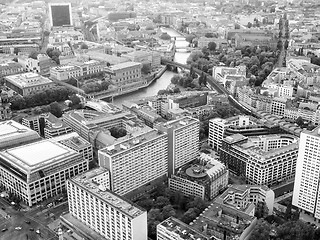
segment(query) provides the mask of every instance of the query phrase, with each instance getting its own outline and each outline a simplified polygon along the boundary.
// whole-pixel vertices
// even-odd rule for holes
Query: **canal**
[[[120,96],[114,98],[113,101],[115,105],[121,106],[122,102],[126,101],[130,101],[140,99],[144,99],[142,98],[153,96],[157,94],[159,90],[164,89],[166,89],[175,73],[170,71],[166,71],[161,77],[152,83],[149,87],[130,93]],[[162,28],[161,30],[168,33],[171,37],[176,37],[176,44],[177,48],[180,48],[176,53],[175,56],[174,61],[178,62],[179,63],[185,64],[190,54],[190,53],[186,52],[182,49],[181,48],[186,47],[187,47],[189,43],[177,32],[174,30],[170,28]]]

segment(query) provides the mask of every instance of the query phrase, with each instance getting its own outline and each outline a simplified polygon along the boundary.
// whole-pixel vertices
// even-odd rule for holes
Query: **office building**
[[[24,96],[31,95],[40,91],[44,91],[48,89],[51,89],[54,85],[54,83],[49,79],[38,74],[29,72],[31,73],[25,73],[14,75],[7,76],[3,79],[5,79],[5,85],[22,96]]]
[[[198,231],[192,228],[188,225],[181,221],[173,217],[171,217],[158,224],[157,227],[157,240],[208,240],[211,238],[202,234],[201,231]]]
[[[258,136],[248,138],[240,134],[236,134],[224,138],[220,149],[220,160],[228,166],[229,171],[234,174],[244,176],[249,184],[258,185],[264,185],[271,186],[294,177],[296,164],[298,153],[298,138],[291,135],[285,134]]]
[[[227,119],[215,118],[210,120],[209,123],[209,130],[208,143],[213,149],[218,150],[219,150],[221,146],[221,142],[224,137],[226,128],[230,126],[244,126],[255,125],[255,122],[249,117],[251,116],[239,115],[241,116],[231,117]]]
[[[297,162],[292,204],[297,207],[304,212],[309,214],[315,218],[315,220],[320,221],[320,200],[319,177],[320,155],[320,127],[316,127],[313,131],[303,131],[300,136],[299,150]]]
[[[71,3],[49,3],[49,15],[50,23],[51,27],[55,27],[68,26],[73,25]]]
[[[120,141],[103,149],[98,151],[99,162],[99,166],[109,169],[111,178],[111,190],[120,195],[123,195],[131,193],[141,187],[152,182],[167,176],[168,168],[168,135],[156,130],[151,130],[151,131]]]
[[[41,136],[45,138],[50,138],[58,136],[72,132],[72,129],[66,124],[61,120],[52,114],[50,113],[44,113],[39,115],[26,117],[22,119],[22,124],[37,132]]]
[[[11,148],[15,146],[40,140],[41,138],[38,133],[34,131],[29,128],[24,126],[19,123],[12,120],[8,120],[10,121],[6,121],[0,122],[0,149]]]
[[[109,190],[107,186],[107,182],[103,182],[107,177],[107,173],[108,171],[102,168],[98,168],[89,171],[68,180],[67,183],[69,210],[71,216],[93,230],[106,239],[121,240],[147,240],[147,212],[136,205]],[[81,231],[85,231],[84,227]]]
[[[89,162],[91,162],[93,159],[93,148],[91,144],[87,141],[78,135],[78,133],[74,132],[70,132],[72,133],[65,134],[55,137],[52,138],[52,140],[57,142],[65,146],[70,148],[75,151],[81,154],[83,158]]]
[[[202,153],[199,158],[199,159],[178,169],[175,174],[170,176],[168,185],[171,190],[181,192],[187,196],[199,197],[203,199],[212,199],[218,195],[222,191],[227,187],[228,181],[229,173],[226,166],[220,162],[214,159],[208,155]]]
[[[29,206],[31,206],[39,202],[54,196],[62,192],[65,188],[66,179],[67,179],[87,170],[88,170],[88,161],[83,158],[81,154],[63,145],[53,141],[45,140],[35,142],[1,151],[0,154],[0,182],[8,192],[10,192],[18,197]]]
[[[264,202],[268,209],[268,214],[272,216],[273,212],[275,195],[271,189],[266,186],[256,185],[231,185],[214,201],[228,205],[239,206],[243,208],[248,204],[252,203],[256,205],[260,202]]]
[[[199,156],[199,120],[189,117],[185,117],[180,119],[171,121],[155,126],[155,128],[163,132],[167,133],[168,137],[168,176],[171,176],[175,170],[190,162],[191,162]]]

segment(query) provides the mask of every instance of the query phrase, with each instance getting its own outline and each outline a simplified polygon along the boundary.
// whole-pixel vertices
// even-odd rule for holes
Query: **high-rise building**
[[[68,26],[73,25],[71,3],[49,3],[49,13],[50,23],[51,27],[55,27]]]
[[[5,150],[0,152],[0,182],[5,188],[8,191],[19,197],[22,201],[31,206],[43,200],[54,196],[62,192],[65,188],[66,179],[67,179],[87,170],[89,165],[87,160],[83,158],[81,154],[57,142],[47,140],[43,140]]]
[[[110,172],[111,180],[111,190],[120,195],[124,195],[130,193],[147,184],[167,175],[168,169],[168,138],[166,134],[156,130],[151,130],[151,131],[120,141],[103,149],[99,150],[98,154],[99,156],[99,166],[107,168]]]
[[[67,185],[69,209],[70,215],[102,236],[106,239],[121,240],[147,240],[147,212],[143,209],[107,189],[106,183],[100,181],[107,178],[106,174],[107,170],[102,168],[98,168],[84,173],[73,178],[67,181]]]
[[[318,127],[312,131],[308,131],[306,130],[301,133],[300,138],[298,157],[296,167],[296,171],[294,187],[292,204],[300,209],[304,212],[306,212],[310,214],[319,221],[320,219],[320,188],[319,184],[320,176],[320,127]]]
[[[177,120],[170,121],[166,123],[156,126],[157,129],[168,134],[168,176],[174,173],[174,171],[187,163],[191,162],[196,159],[199,155],[199,120],[189,117],[184,117]]]

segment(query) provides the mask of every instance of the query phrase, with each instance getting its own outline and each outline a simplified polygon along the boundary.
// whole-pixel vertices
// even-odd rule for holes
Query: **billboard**
[[[50,20],[51,26],[56,27],[63,26],[72,25],[72,18],[71,3],[51,3],[49,4],[49,8]]]

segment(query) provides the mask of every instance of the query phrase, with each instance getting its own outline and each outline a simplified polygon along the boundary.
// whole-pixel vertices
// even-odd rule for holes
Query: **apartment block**
[[[106,239],[121,240],[147,240],[147,212],[143,209],[118,195],[108,189],[108,182],[103,182],[103,180],[108,178],[108,170],[102,168],[98,168],[86,172],[73,178],[68,180],[67,185],[69,209],[71,217],[71,221],[79,221],[85,226],[81,228],[82,233],[86,231],[86,227],[93,230],[93,231]]]
[[[98,151],[99,159],[99,166],[106,168],[110,171],[111,181],[111,190],[120,195],[124,195],[132,192],[145,185],[162,177],[167,176],[168,172],[168,134],[156,130],[151,130],[151,131],[129,138],[119,141],[114,144]]]
[[[189,117],[184,117],[177,120],[173,120],[166,123],[157,125],[155,128],[162,132],[167,133],[168,137],[168,176],[174,173],[175,170],[181,167],[187,163],[192,162],[195,158],[199,156],[199,120]]]
[[[310,214],[315,220],[320,221],[320,197],[319,180],[320,152],[320,127],[316,127],[313,131],[303,131],[300,136],[298,159],[297,159],[295,180],[294,187],[292,204],[297,207],[304,212]]]

